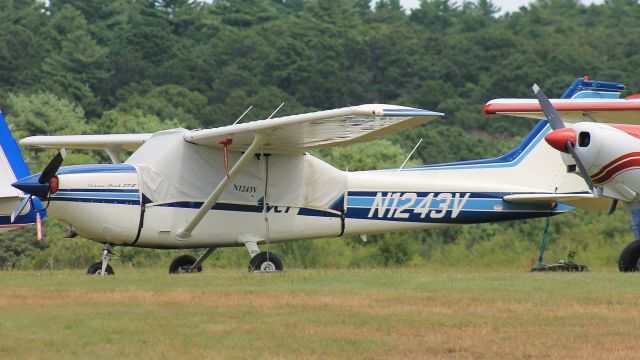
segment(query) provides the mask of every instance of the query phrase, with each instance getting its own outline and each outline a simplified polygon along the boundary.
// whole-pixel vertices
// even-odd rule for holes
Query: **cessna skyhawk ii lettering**
[[[22,178],[12,185],[28,194],[16,211],[20,212],[23,204],[45,214],[39,199],[48,204],[46,213],[69,225],[71,233],[104,244],[102,260],[89,267],[89,274],[114,274],[109,262],[114,246],[172,249],[200,248],[205,250],[198,259],[188,255],[178,256],[170,266],[170,273],[201,271],[201,263],[218,247],[245,246],[251,257],[248,268],[255,271],[282,271],[282,262],[275,254],[258,250],[260,244],[324,237],[333,237],[552,216],[571,210],[576,206],[590,206],[594,197],[578,174],[566,173],[561,154],[542,140],[551,130],[546,121],[540,121],[516,149],[498,158],[373,171],[344,172],[307,153],[316,148],[368,141],[435,120],[444,114],[413,108],[380,104],[371,104],[263,120],[204,130],[175,129],[149,134],[38,136],[22,139],[21,145],[53,148],[104,149],[112,156],[113,164],[61,166],[65,151],[60,151],[42,173]],[[123,163],[119,163],[117,153],[123,149],[135,152]],[[11,139],[3,138],[3,150]]]
[[[574,87],[579,88],[586,84],[589,89],[580,89],[581,96],[566,100],[549,100],[538,86],[534,85],[533,89],[537,99],[499,99],[490,101],[485,107],[485,114],[501,114],[531,118],[546,117],[554,130],[545,137],[546,142],[562,154],[568,171],[580,174],[588,186],[597,197],[611,198],[610,212],[614,211],[619,200],[630,204],[630,209],[637,211],[640,205],[640,127],[640,96],[633,95],[623,99],[617,99],[625,85],[614,83],[591,81],[587,78],[575,80]],[[620,254],[619,269],[624,272],[640,270],[640,234],[634,229],[635,241],[631,242]],[[638,213],[632,218],[633,228],[640,226]],[[594,89],[598,90],[598,97],[588,93]]]

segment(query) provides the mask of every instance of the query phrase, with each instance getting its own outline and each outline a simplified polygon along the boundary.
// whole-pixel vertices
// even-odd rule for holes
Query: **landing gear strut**
[[[113,269],[109,263],[109,261],[112,255],[116,255],[112,250],[112,246],[108,244],[104,244],[103,251],[102,260],[98,262],[94,263],[88,268],[87,273],[89,275],[116,275]]]

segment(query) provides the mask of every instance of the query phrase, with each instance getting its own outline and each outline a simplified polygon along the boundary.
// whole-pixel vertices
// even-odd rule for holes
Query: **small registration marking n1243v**
[[[448,215],[453,219],[457,217],[460,213],[471,194],[469,193],[429,193],[422,197],[416,193],[408,192],[403,193],[401,192],[388,193],[378,192],[375,197],[371,208],[368,215],[369,218],[384,218],[407,219],[413,214],[419,215],[419,218],[429,218],[436,219],[443,218]]]

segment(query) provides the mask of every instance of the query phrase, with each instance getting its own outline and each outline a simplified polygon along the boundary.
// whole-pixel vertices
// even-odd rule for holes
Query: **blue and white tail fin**
[[[560,98],[563,99],[619,99],[622,91],[625,89],[625,85],[620,83],[591,80],[586,76],[585,77],[576,79]]]
[[[9,230],[36,223],[37,217],[36,210],[44,219],[45,212],[41,204],[38,199],[34,199],[28,203],[25,207],[16,217],[12,223],[11,218],[12,213],[23,199],[25,199],[28,195],[10,185],[16,181],[30,175],[28,168],[24,160],[21,152],[11,132],[2,112],[0,110],[0,232]]]

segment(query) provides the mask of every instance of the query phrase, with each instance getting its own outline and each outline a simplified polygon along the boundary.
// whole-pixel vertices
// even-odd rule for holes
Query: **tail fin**
[[[30,175],[30,173],[21,153],[20,149],[12,134],[1,110],[0,111],[0,231],[6,231],[36,222],[36,210],[40,212],[44,218],[44,209],[38,199],[33,199],[32,204],[28,204],[25,208],[12,223],[11,220],[11,214],[18,205],[27,195],[10,185],[16,181]]]
[[[607,99],[616,99],[620,98],[621,92],[625,89],[625,85],[620,83],[590,80],[588,76],[584,76],[583,78],[579,78],[574,81],[561,97],[561,99],[586,99],[590,98]]]

